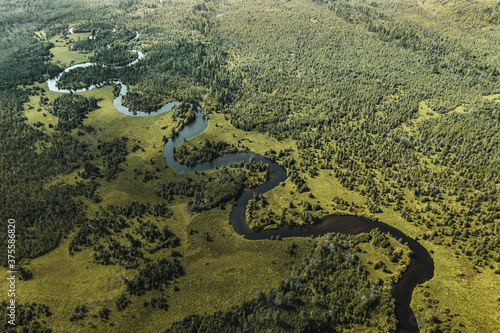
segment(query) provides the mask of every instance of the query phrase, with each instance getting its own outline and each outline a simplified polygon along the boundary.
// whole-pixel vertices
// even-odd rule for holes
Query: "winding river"
[[[275,162],[252,152],[238,152],[221,156],[210,162],[200,163],[193,167],[188,167],[177,162],[173,155],[173,150],[186,140],[202,133],[208,126],[208,121],[204,117],[202,108],[198,107],[195,120],[180,131],[176,137],[168,140],[164,146],[164,153],[167,163],[178,173],[210,170],[225,165],[242,161],[248,162],[252,156],[257,161],[263,161],[269,165],[269,178],[268,182],[253,189],[248,189],[242,192],[230,214],[230,222],[237,233],[250,240],[267,239],[278,236],[282,237],[301,237],[320,236],[330,232],[334,232],[351,235],[370,231],[377,228],[408,244],[414,253],[409,266],[395,286],[394,295],[396,302],[396,315],[399,321],[398,332],[419,333],[418,326],[410,306],[413,291],[416,286],[432,278],[434,273],[434,264],[430,255],[423,246],[397,229],[382,222],[376,222],[363,217],[351,216],[326,216],[320,224],[300,227],[284,227],[274,230],[257,231],[250,229],[246,223],[245,216],[246,208],[250,199],[256,194],[262,194],[271,190],[287,179],[286,171]],[[166,104],[155,112],[136,112],[122,105],[122,98],[127,92],[127,86],[120,81],[105,81],[83,89],[77,90],[72,92],[81,92],[102,87],[107,84],[120,84],[121,88],[119,96],[115,98],[113,102],[118,111],[129,116],[152,116],[168,111],[180,102],[174,101]],[[55,78],[48,81],[49,90],[68,94],[70,90],[57,88],[57,82],[63,73],[71,71],[72,69],[97,65],[102,66],[106,65],[88,62],[69,67],[62,73]],[[132,66],[145,56],[142,52],[134,50],[130,52],[137,52],[138,58],[125,66]]]
[[[172,149],[176,148],[186,140],[199,134],[207,128],[208,122],[199,111],[195,121],[179,132],[179,136],[169,140],[164,147],[164,153],[168,165],[174,168],[177,173],[199,171],[205,171],[240,161],[248,162],[252,156],[257,161],[263,161],[269,165],[269,178],[268,182],[253,189],[246,189],[237,200],[236,204],[232,209],[230,215],[230,222],[237,233],[250,240],[268,239],[278,237],[302,237],[319,236],[332,232],[353,235],[370,231],[377,228],[382,232],[387,233],[407,244],[413,253],[408,269],[402,274],[402,278],[395,284],[394,295],[396,302],[396,315],[399,321],[398,332],[419,333],[418,325],[410,306],[413,291],[416,286],[431,279],[434,273],[434,264],[432,258],[426,249],[419,243],[399,230],[382,222],[376,222],[363,217],[353,216],[326,216],[320,224],[297,227],[286,226],[275,230],[267,230],[257,231],[250,229],[245,220],[245,213],[249,200],[253,199],[254,194],[262,194],[271,190],[287,179],[286,171],[277,163],[253,152],[238,152],[221,156],[210,162],[201,163],[193,167],[183,165],[176,161]]]

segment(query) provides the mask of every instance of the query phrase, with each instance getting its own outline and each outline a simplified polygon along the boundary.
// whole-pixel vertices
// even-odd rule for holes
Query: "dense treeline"
[[[129,94],[135,93],[147,96],[152,102],[166,98],[164,96],[195,103],[201,101],[201,93],[208,89],[207,83],[216,78],[225,62],[226,53],[216,50],[214,46],[198,42],[191,42],[184,40],[166,43],[159,43],[145,49],[146,56],[144,60],[133,66],[133,74],[120,76],[129,84],[134,85],[134,89],[129,90]],[[140,108],[148,110],[153,108],[144,105]],[[130,97],[126,96],[125,101]]]
[[[356,253],[358,244],[369,242],[375,234],[379,239],[381,235],[374,232],[351,237],[330,234],[315,241],[315,246],[301,264],[293,270],[290,277],[282,281],[279,286],[266,293],[259,293],[256,298],[224,311],[220,311],[210,315],[194,315],[178,320],[167,332],[259,332],[269,330],[280,332],[305,332],[320,331],[329,329],[334,331],[343,326],[358,324],[388,333],[396,330],[396,321],[390,286],[383,284],[381,280],[377,283],[369,282],[367,269],[360,261]],[[386,236],[382,235],[382,241],[386,240]]]
[[[147,93],[137,91],[134,89],[130,89],[122,100],[122,104],[132,110],[147,112],[153,112],[161,108],[161,107],[165,102],[163,97],[159,95],[151,95]]]
[[[84,219],[81,203],[73,198],[81,196],[90,197],[94,195],[95,189],[89,182],[77,182],[73,185],[45,186],[54,176],[66,174],[80,167],[84,161],[91,160],[93,156],[87,144],[79,142],[63,133],[58,133],[50,136],[27,124],[23,113],[23,102],[27,101],[26,92],[18,90],[0,92],[0,138],[2,142],[0,149],[1,180],[0,185],[2,193],[0,216],[5,220],[13,218],[16,220],[16,236],[23,241],[23,245],[15,252],[18,259],[38,256],[47,252],[56,247],[64,234]],[[7,224],[1,224],[0,229],[5,233]],[[3,247],[7,243],[4,238]],[[4,265],[6,257],[1,261]]]
[[[221,50],[217,51],[211,47],[200,42],[177,41],[172,43],[157,44],[146,50],[149,53],[144,65],[155,68],[153,75],[157,75],[161,74],[163,79],[168,75],[180,77],[187,79],[194,83],[206,84],[217,75],[219,69],[225,62],[226,54]],[[147,77],[144,79],[152,79]]]
[[[336,97],[345,111],[352,112],[359,108],[365,113],[361,118],[366,118],[366,113],[383,112],[392,129],[413,118],[418,110],[419,101],[431,98],[431,103],[436,109],[448,111],[478,95],[498,91],[497,71],[492,61],[487,58],[478,62],[476,55],[456,42],[407,23],[392,20],[376,20],[369,15],[366,21],[352,22],[366,29],[365,35],[340,30],[332,36],[323,33],[321,37],[308,38],[315,30],[307,27],[300,36],[290,36],[289,40],[298,37],[301,42],[298,46],[290,42],[278,41],[275,46],[268,42],[258,42],[272,54],[280,47],[290,53],[298,47],[300,51],[296,57],[297,72],[310,72],[305,78],[294,75],[287,76],[279,69],[289,70],[280,57],[267,57],[258,62],[242,65],[241,71],[230,72],[231,80],[242,84],[235,85],[241,90],[233,94],[248,96],[254,103],[230,104],[227,109],[235,126],[246,130],[255,129],[268,132],[278,137],[289,131],[295,132],[305,127],[316,116],[327,113]],[[351,5],[337,2],[337,7],[349,12],[358,13],[362,7],[374,12],[366,5]],[[313,100],[307,92],[309,87],[319,87],[324,90],[321,95],[315,95]],[[389,38],[382,41],[368,32],[376,29]],[[277,86],[280,96],[260,94],[256,99],[256,92],[272,92]],[[398,95],[397,99],[393,98],[389,104],[385,96]],[[302,116],[289,119],[290,115],[299,111]],[[377,66],[368,66],[367,60],[378,62]],[[293,97],[293,93],[302,95],[303,101]],[[305,40],[317,42],[317,46],[306,44]],[[385,28],[374,28],[376,24]],[[418,75],[414,80],[410,75]],[[416,45],[417,49],[413,50],[412,45]],[[260,79],[263,73],[265,80]],[[403,74],[395,76],[395,72]],[[457,84],[457,76],[461,77]]]
[[[92,97],[88,98],[80,95],[72,94],[66,94],[55,99],[52,103],[52,107],[48,109],[49,112],[58,118],[58,124],[55,128],[67,132],[79,127],[83,128],[83,121],[88,113],[98,108],[98,100]],[[86,125],[85,130],[90,132],[94,129]]]
[[[18,0],[0,0],[0,33],[3,35],[13,32],[30,31],[30,32],[44,30],[49,38],[58,32],[67,31],[67,22],[75,22],[75,13],[79,19],[89,19],[93,17],[97,19],[103,20],[102,15],[95,15],[103,12],[99,10],[99,7],[110,10],[110,4],[116,4],[115,0],[88,1],[84,3],[80,3],[69,0],[28,0],[24,1]]]
[[[116,138],[110,141],[103,142],[97,145],[97,149],[99,150],[99,155],[103,157],[103,173],[106,180],[109,180],[114,178],[118,172],[122,171],[120,164],[125,161],[125,158],[128,153],[126,142],[129,140],[125,137],[120,138]]]
[[[89,61],[104,64],[110,66],[122,66],[126,65],[130,63],[138,58],[138,54],[130,50],[124,45],[114,45],[100,50],[93,56],[89,58]]]
[[[58,66],[48,61],[52,56],[49,50],[54,46],[51,42],[39,41],[32,37],[27,39],[17,47],[10,49],[4,50],[0,56],[0,89],[12,88],[21,85],[28,85],[37,82],[41,82],[58,74],[61,70]]]
[[[199,111],[199,107],[195,104],[185,103],[187,102],[181,102],[181,103],[175,106],[172,110],[172,116],[174,120],[180,120],[185,124],[187,124],[191,122],[195,119],[195,114]]]
[[[227,153],[234,153],[239,150],[232,144],[231,145],[221,141],[215,142],[206,139],[203,145],[198,148],[194,145],[191,151],[184,145],[182,145],[176,149],[174,155],[177,161],[182,164],[189,166],[193,166],[199,163],[211,161],[212,160]]]

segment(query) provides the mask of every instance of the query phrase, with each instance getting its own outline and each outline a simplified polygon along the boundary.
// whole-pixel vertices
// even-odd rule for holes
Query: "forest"
[[[252,197],[242,218],[254,231],[319,224],[328,215],[355,215],[392,225],[425,247],[434,261],[434,278],[414,288],[411,305],[420,332],[492,332],[498,330],[500,255],[500,132],[499,3],[489,1],[339,0],[216,1],[90,0],[77,3],[67,0],[0,0],[0,191],[1,220],[15,219],[20,293],[16,331],[2,322],[2,331],[42,332],[75,331],[255,332],[268,331],[399,331],[394,289],[411,253],[393,237],[375,232],[353,236],[329,234],[313,239],[297,237],[258,241],[241,238],[227,221],[239,195],[264,184],[272,177],[265,162],[239,162],[209,171],[177,173],[165,162],[162,146],[192,124],[202,109],[209,125],[203,133],[180,144],[173,153],[178,162],[191,167],[238,151],[251,151],[273,160],[285,170],[287,178],[274,189]],[[131,117],[118,113],[112,104],[120,89],[116,79],[128,87],[122,104],[135,111],[153,112],[172,100],[181,102],[170,111],[155,116]],[[63,73],[57,87],[75,91],[103,81],[110,84],[80,93],[49,92],[46,81],[79,62],[97,63]],[[49,294],[55,285],[76,296],[71,299]],[[144,58],[128,67],[139,55],[131,49],[145,53]],[[0,223],[0,234],[7,234],[7,223]],[[1,248],[6,249],[8,239],[2,237]]]

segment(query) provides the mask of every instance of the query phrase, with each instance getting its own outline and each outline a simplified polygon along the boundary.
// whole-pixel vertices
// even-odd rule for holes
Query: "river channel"
[[[252,152],[238,152],[221,156],[210,162],[201,163],[192,167],[185,166],[176,161],[172,149],[176,148],[186,140],[203,132],[209,124],[199,109],[195,121],[180,131],[178,136],[168,141],[164,147],[164,153],[168,165],[174,168],[177,173],[188,172],[200,172],[242,161],[248,162],[252,156],[257,161],[263,161],[269,165],[269,180],[264,184],[253,189],[245,189],[238,199],[230,214],[230,222],[237,233],[250,240],[267,239],[279,237],[316,237],[332,232],[353,235],[370,231],[377,228],[382,232],[387,233],[407,244],[413,253],[409,266],[395,286],[393,295],[396,301],[396,315],[399,321],[398,332],[414,333],[419,332],[418,326],[410,306],[413,291],[416,286],[431,279],[434,273],[434,264],[432,258],[426,249],[419,243],[399,230],[382,222],[373,221],[367,218],[355,216],[339,216],[333,215],[324,217],[323,221],[319,224],[296,227],[285,226],[274,230],[263,230],[257,231],[248,227],[245,218],[245,213],[249,200],[253,199],[254,194],[262,194],[271,190],[287,179],[286,171],[274,161]]]
[[[413,253],[409,267],[395,286],[393,295],[396,301],[396,315],[399,321],[398,332],[414,333],[419,332],[418,326],[410,306],[413,291],[416,286],[431,279],[434,273],[434,263],[428,251],[419,243],[399,230],[384,223],[357,216],[326,216],[321,223],[299,227],[282,227],[278,229],[257,231],[249,228],[245,219],[245,212],[250,199],[256,194],[262,194],[271,190],[287,179],[286,171],[280,165],[273,161],[252,152],[238,152],[221,156],[210,162],[200,163],[193,167],[189,167],[181,164],[176,161],[173,154],[173,148],[177,148],[183,142],[202,133],[209,126],[201,108],[197,106],[196,118],[192,123],[185,126],[175,137],[168,140],[164,146],[164,153],[167,164],[173,168],[178,173],[195,171],[200,172],[242,161],[248,162],[252,156],[257,161],[263,161],[269,165],[269,180],[264,184],[253,189],[245,189],[238,199],[230,214],[230,222],[237,233],[250,240],[267,239],[278,237],[316,237],[332,232],[353,235],[370,231],[377,228],[408,244]],[[113,102],[118,111],[129,116],[153,116],[170,110],[180,102],[174,100],[153,112],[136,112],[122,105],[122,98],[127,92],[127,86],[120,81],[105,81],[84,89],[77,90],[72,92],[81,92],[102,87],[107,84],[118,84],[122,86],[119,96],[115,98]],[[93,66],[105,66],[91,62],[71,66],[55,78],[48,81],[49,90],[64,93],[71,93],[70,89],[58,89],[57,82],[64,72],[68,72],[75,68]],[[132,66],[145,56],[142,52],[135,50],[130,51],[138,53],[137,59],[125,66]]]

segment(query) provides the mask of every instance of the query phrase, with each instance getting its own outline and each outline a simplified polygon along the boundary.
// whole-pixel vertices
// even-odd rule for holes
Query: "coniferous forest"
[[[275,0],[271,1],[199,0],[0,0],[0,264],[8,278],[1,281],[2,332],[494,332],[500,330],[500,2],[485,0]]]

